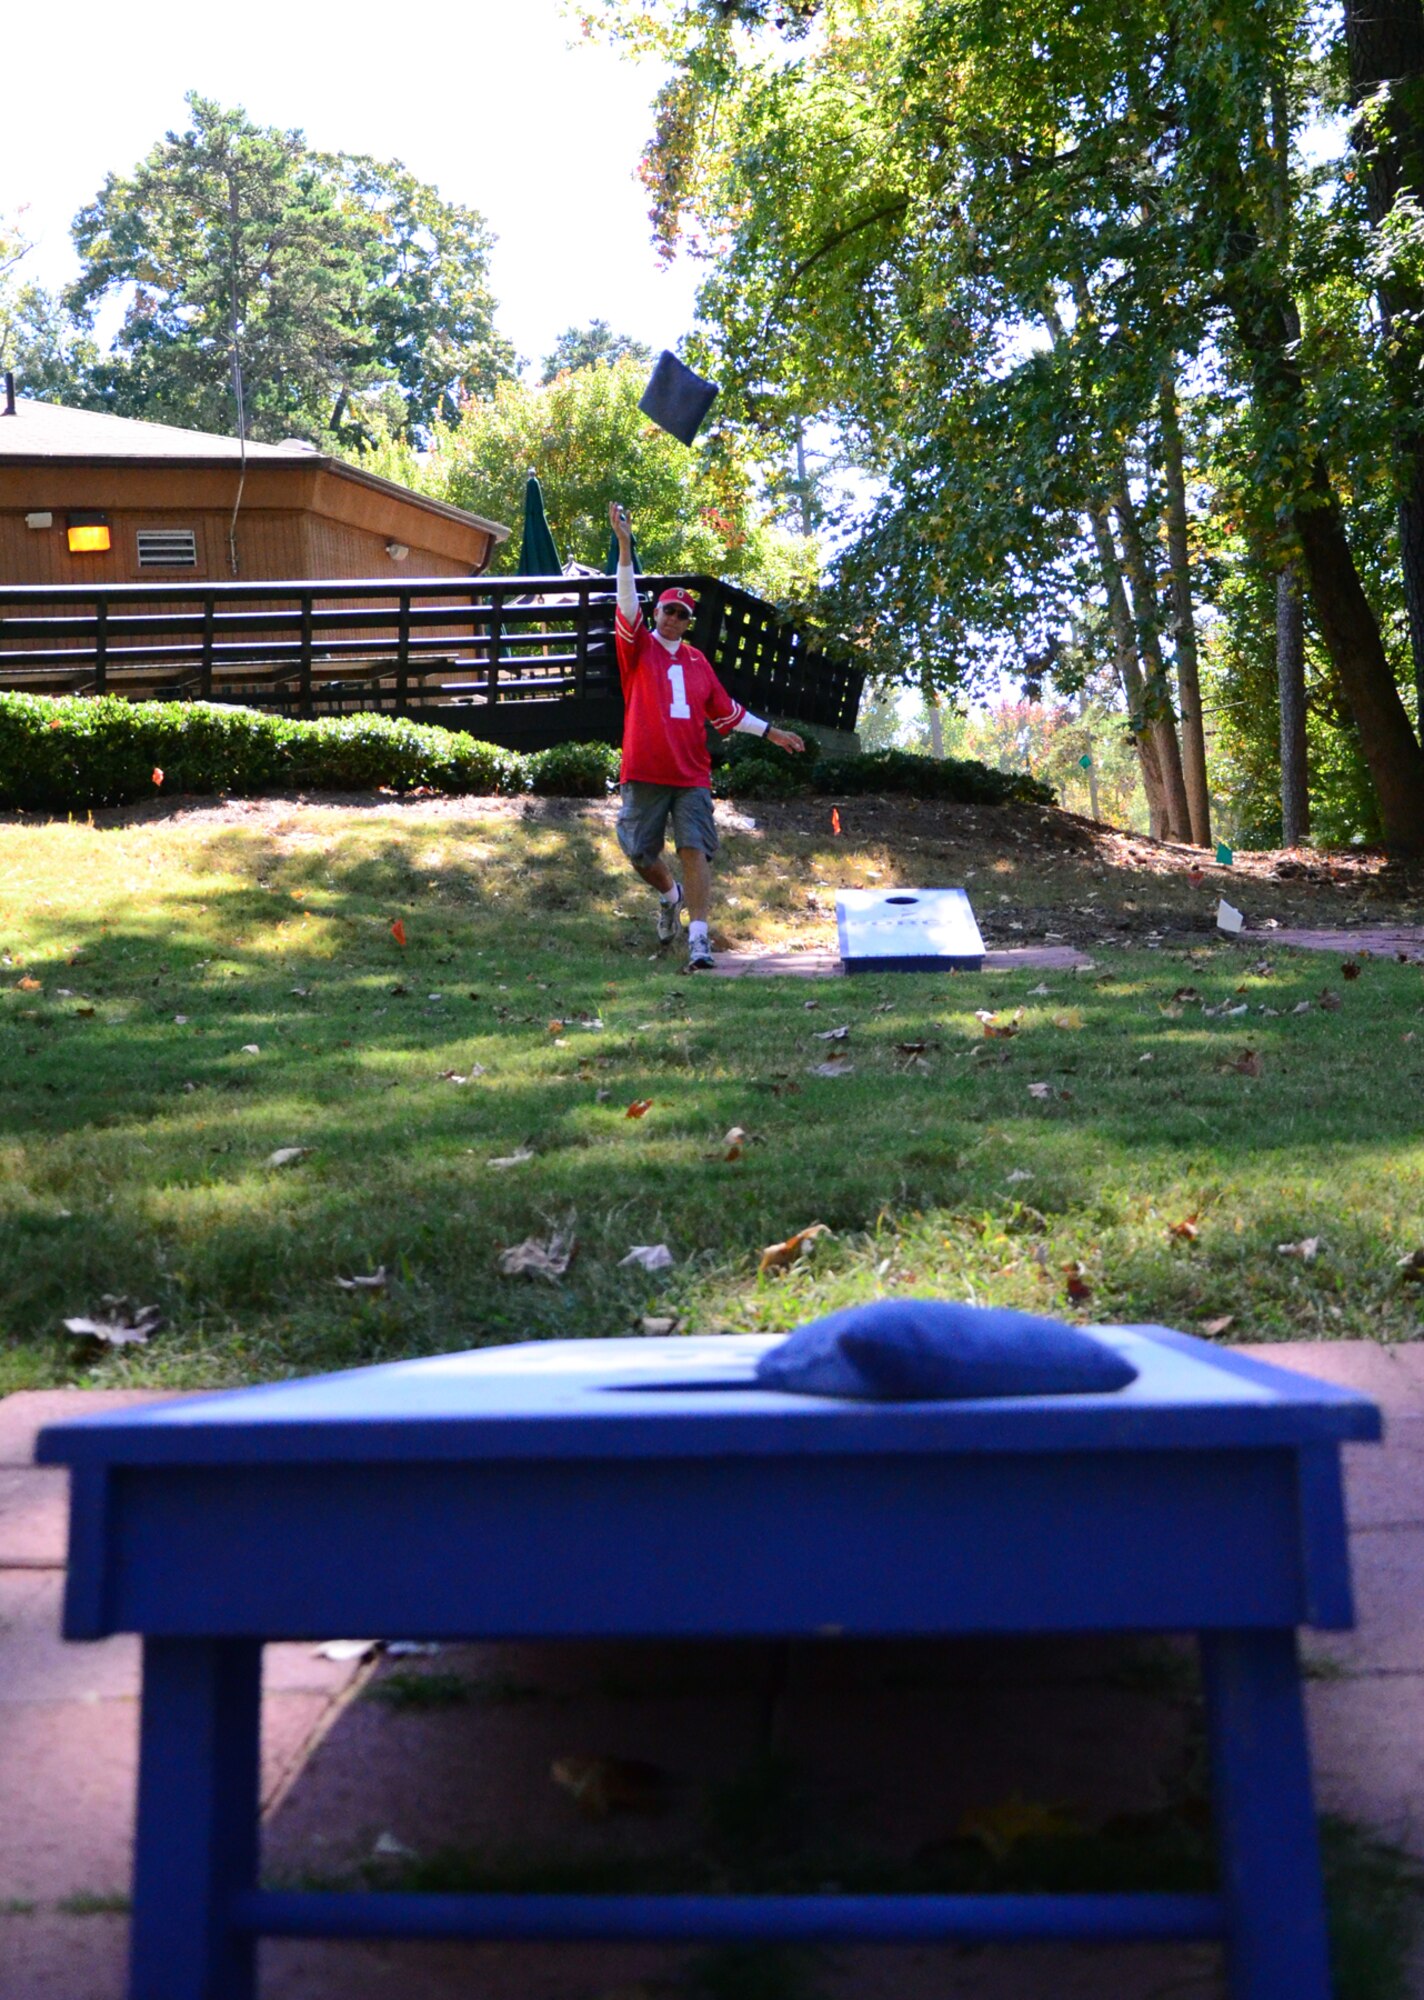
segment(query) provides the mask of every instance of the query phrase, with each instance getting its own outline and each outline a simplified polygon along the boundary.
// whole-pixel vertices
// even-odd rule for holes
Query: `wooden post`
[[[308,591],[302,593],[300,599],[299,708],[302,718],[310,718],[312,711],[311,670],[312,660],[313,610],[313,594]]]
[[[487,699],[490,706],[497,704],[500,651],[502,643],[502,587],[496,584],[491,586],[491,594],[488,627]]]
[[[398,713],[405,713],[408,699],[409,643],[410,638],[411,594],[409,590],[402,590],[399,595],[398,604],[396,678],[396,704]]]
[[[592,586],[590,580],[580,579],[576,582],[577,592],[575,646],[575,698],[581,705],[585,699],[589,638],[590,602]]]
[[[200,689],[202,700],[207,701],[212,698],[215,598],[211,592],[205,592],[203,599],[202,647]]]
[[[95,692],[102,696],[107,690],[107,627],[108,601],[106,596],[100,595],[96,600],[95,623]]]

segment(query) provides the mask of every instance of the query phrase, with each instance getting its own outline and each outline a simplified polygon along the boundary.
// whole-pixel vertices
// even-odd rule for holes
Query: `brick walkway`
[[[697,1838],[702,1798],[741,1769],[764,1736],[767,1648],[446,1647],[438,1660],[386,1661],[375,1672],[458,1672],[478,1696],[450,1709],[406,1709],[354,1698],[374,1670],[317,1658],[313,1644],[267,1649],[263,1740],[269,1871],[339,1874],[381,1852],[478,1846],[587,1859],[660,1855]],[[1183,1748],[1182,1704],[1124,1681],[1101,1643],[1056,1641],[974,1648],[795,1648],[774,1738],[829,1813],[850,1808],[867,1837],[911,1849],[955,1829],[965,1811],[1014,1796],[1063,1802],[1093,1824],[1108,1814],[1152,1810]],[[34,1432],[60,1413],[139,1398],[78,1391],[14,1395],[0,1403],[0,2000],[122,2000],[126,1917],[84,1904],[124,1895],[128,1880],[137,1707],[137,1646],[128,1637],[68,1648],[57,1639],[66,1517],[64,1473],[31,1465]],[[1347,1447],[1347,1484],[1359,1624],[1352,1634],[1305,1636],[1318,1801],[1424,1855],[1424,1345],[1387,1349],[1360,1342],[1247,1350],[1372,1394],[1386,1410],[1386,1444]],[[384,1947],[280,1943],[263,1946],[263,2000],[570,2000],[672,2000],[675,1955],[642,1949]],[[1213,1948],[828,1951],[817,1960],[817,1992],[844,2000],[1221,2000]],[[649,1758],[675,1779],[664,1815],[582,1822],[548,1776],[553,1760],[574,1752]],[[1424,2000],[1424,1955],[1412,1991]]]

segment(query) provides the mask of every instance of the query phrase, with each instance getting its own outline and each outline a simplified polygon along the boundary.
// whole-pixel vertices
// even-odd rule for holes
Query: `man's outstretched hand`
[[[804,752],[806,746],[803,740],[795,733],[775,727],[769,727],[766,733],[766,740],[787,751],[797,753]]]
[[[618,502],[612,500],[609,504],[609,515],[610,525],[617,540],[621,559],[631,559],[631,534],[626,509]]]

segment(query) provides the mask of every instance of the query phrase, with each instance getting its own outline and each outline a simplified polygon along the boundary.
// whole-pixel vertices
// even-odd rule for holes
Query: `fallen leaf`
[[[1052,1025],[1056,1028],[1068,1031],[1082,1030],[1084,1023],[1084,1019],[1079,1009],[1070,1009],[1052,1016]]]
[[[270,1168],[279,1168],[293,1164],[307,1156],[309,1149],[301,1146],[290,1146],[276,1149],[266,1158],[265,1165]]]
[[[1207,1337],[1217,1337],[1235,1323],[1235,1315],[1227,1314],[1216,1317],[1201,1324],[1200,1332]]]
[[[68,1317],[62,1322],[65,1330],[76,1337],[89,1338],[115,1348],[130,1344],[146,1344],[149,1336],[164,1325],[164,1315],[157,1305],[133,1308],[126,1297],[105,1294],[101,1303],[109,1309],[106,1317]]]
[[[848,1038],[850,1031],[848,1023],[825,1031],[815,1031],[814,1038],[829,1041],[840,1041]]]
[[[383,1264],[373,1274],[354,1275],[350,1278],[338,1276],[334,1281],[339,1288],[349,1292],[367,1294],[386,1291],[389,1281],[388,1274]]]
[[[1050,1100],[1053,1096],[1053,1086],[1046,1081],[1027,1084],[1028,1095],[1039,1100]]]
[[[407,945],[407,938],[403,920],[397,918],[390,924],[390,933],[397,945],[403,948]]]
[[[1359,964],[1352,962],[1341,963],[1340,970],[1341,976],[1349,982],[1360,978],[1360,968]]]
[[[1338,1011],[1343,1005],[1342,997],[1331,989],[1326,988],[1322,990],[1317,1003],[1321,1009],[1329,1012]]]
[[[486,1073],[484,1066],[474,1064],[469,1071],[465,1073],[448,1070],[439,1073],[439,1080],[448,1081],[456,1085],[465,1085]]]
[[[260,1054],[260,1046],[256,1044],[247,1044],[242,1046],[240,1052],[249,1055],[256,1055]]]
[[[1397,1267],[1401,1274],[1402,1281],[1407,1283],[1424,1284],[1424,1248],[1419,1248],[1397,1260]]]
[[[1263,1064],[1259,1051],[1248,1048],[1242,1050],[1236,1058],[1226,1063],[1224,1067],[1227,1071],[1258,1079],[1263,1073]]]
[[[42,982],[27,974],[25,974],[16,982],[18,990],[29,992],[35,992],[42,991]]]
[[[831,813],[831,827],[833,835],[840,836],[842,829],[838,809],[833,807]]]
[[[624,1115],[627,1119],[640,1119],[644,1117],[655,1101],[649,1098],[634,1100],[627,1108]]]
[[[807,1073],[821,1078],[839,1078],[854,1074],[854,1063],[843,1057],[837,1058],[833,1057],[817,1065],[808,1067]]]
[[[1311,1011],[1313,1003],[1308,1000],[1303,1000],[1299,1002],[1290,1010],[1293,1015],[1299,1015]]]
[[[1186,1241],[1197,1241],[1199,1234],[1197,1217],[1193,1215],[1168,1225],[1169,1236]]]
[[[1322,1245],[1322,1239],[1315,1237],[1308,1237],[1293,1243],[1281,1243],[1276,1246],[1278,1254],[1293,1257],[1308,1263],[1314,1261]]]
[[[1030,997],[1051,997],[1052,990],[1045,983],[1040,983],[1038,986],[1030,990]]]
[[[1005,1175],[1005,1182],[1010,1185],[1026,1182],[1033,1178],[1032,1171],[1020,1168],[1016,1168]]]
[[[1093,1286],[1087,1280],[1085,1268],[1080,1261],[1074,1260],[1061,1267],[1065,1275],[1065,1292],[1070,1301],[1077,1303],[1091,1298],[1093,1294]]]
[[[555,1019],[549,1021],[547,1031],[550,1035],[557,1036],[562,1035],[566,1024],[561,1020]]]
[[[488,1167],[501,1170],[515,1167],[526,1163],[535,1158],[534,1150],[521,1148],[510,1155],[492,1158],[487,1161]]]
[[[547,1239],[529,1238],[517,1245],[506,1248],[499,1253],[498,1267],[503,1275],[527,1275],[557,1282],[566,1272],[578,1247],[571,1231],[554,1231]]]
[[[1198,989],[1188,984],[1177,988],[1170,997],[1173,1003],[1181,1006],[1200,1003],[1201,995]]]
[[[153,784],[157,787],[163,786],[164,778],[164,773],[162,769],[155,766],[151,773],[151,779]]]
[[[801,1258],[813,1254],[819,1237],[831,1233],[828,1225],[816,1222],[795,1233],[783,1242],[766,1246],[761,1253],[758,1268],[760,1272],[787,1268]]]
[[[641,1332],[648,1337],[660,1337],[672,1334],[675,1330],[678,1323],[676,1316],[643,1316],[640,1321]]]
[[[668,1269],[674,1265],[675,1259],[665,1243],[654,1245],[635,1245],[619,1262],[620,1268],[636,1264],[649,1271]]]
[[[641,1760],[577,1754],[556,1758],[550,1768],[551,1782],[570,1793],[581,1814],[600,1821],[616,1811],[649,1814],[660,1812],[666,1804],[667,1776],[656,1766]]]
[[[813,1011],[818,1010],[820,1006],[820,1001],[813,999],[803,1002],[803,1007],[805,1011]]]
[[[731,1163],[742,1158],[749,1136],[743,1127],[735,1126],[727,1131],[722,1140],[724,1161]]]

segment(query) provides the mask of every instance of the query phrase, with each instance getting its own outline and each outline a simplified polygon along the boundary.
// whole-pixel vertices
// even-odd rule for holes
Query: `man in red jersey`
[[[705,731],[708,723],[722,736],[737,730],[764,737],[789,752],[804,751],[803,739],[755,717],[722,687],[709,661],[685,639],[696,606],[689,592],[675,588],[662,592],[651,631],[644,621],[636,589],[630,530],[625,509],[613,502],[608,513],[619,548],[615,641],[625,706],[617,838],[636,872],[660,893],[656,935],[665,944],[675,937],[685,899],[689,918],[689,972],[713,968],[707,928],[711,891],[711,862],[718,846],[710,788],[711,766]],[[682,871],[681,886],[662,857],[669,815]]]
[[[740,729],[750,736],[764,736],[784,750],[804,750],[807,745],[789,730],[776,730],[727,693],[705,655],[687,641],[695,605],[687,590],[663,590],[650,631],[642,615],[634,573],[628,515],[615,501],[607,512],[618,542],[618,601],[613,630],[625,703],[617,842],[644,881],[658,889],[658,942],[669,945],[676,936],[684,899],[688,908],[688,972],[711,970],[713,953],[708,942],[708,909],[712,903],[712,857],[716,852],[716,825],[712,819],[712,759],[708,753],[708,723],[722,737]],[[669,817],[682,871],[681,885],[661,856]]]

